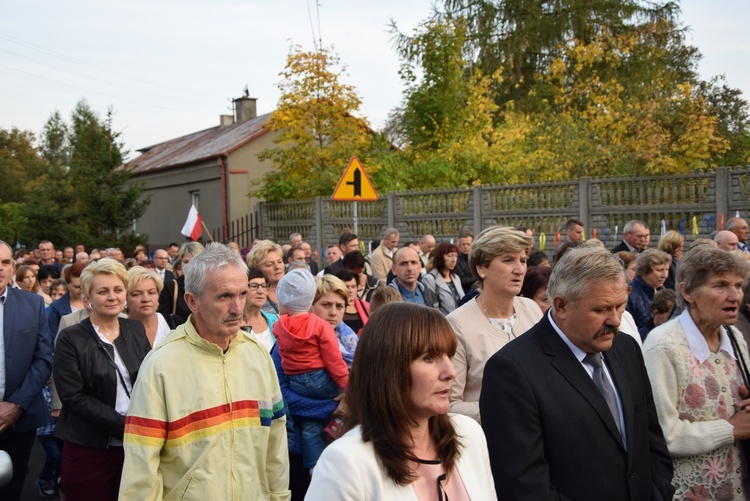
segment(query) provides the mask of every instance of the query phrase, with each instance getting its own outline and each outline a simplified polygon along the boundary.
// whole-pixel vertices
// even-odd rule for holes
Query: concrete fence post
[[[720,214],[724,214],[726,220],[733,216],[729,212],[729,203],[732,189],[730,172],[728,167],[719,167],[715,173],[715,190],[716,212],[715,216],[717,221],[719,220]]]
[[[590,191],[591,187],[590,178],[586,177],[581,177],[579,180],[579,218],[584,224],[584,228],[586,228],[586,234],[590,239],[590,228],[592,228],[592,223],[590,219],[591,197]]]
[[[396,196],[397,196],[395,192],[389,192],[387,196],[387,228],[396,228]]]
[[[314,210],[315,214],[316,242],[316,248],[319,250],[323,248],[324,242],[323,214],[323,198],[319,196],[315,198],[315,203]]]
[[[473,232],[476,237],[482,230],[483,222],[483,190],[481,185],[475,185],[472,190],[473,214]]]

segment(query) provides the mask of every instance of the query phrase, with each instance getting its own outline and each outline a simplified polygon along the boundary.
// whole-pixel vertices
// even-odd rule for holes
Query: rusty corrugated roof
[[[264,126],[271,114],[268,113],[246,121],[225,126],[219,126],[183,136],[139,150],[142,154],[127,164],[127,168],[136,176],[183,166],[228,154],[267,132]]]

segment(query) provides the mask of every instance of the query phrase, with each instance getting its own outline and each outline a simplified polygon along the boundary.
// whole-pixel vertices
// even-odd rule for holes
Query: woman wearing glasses
[[[261,310],[267,300],[267,293],[269,286],[266,280],[264,272],[257,268],[250,268],[248,272],[248,284],[249,290],[243,315],[242,325],[242,329],[247,331],[256,335],[258,339],[266,348],[270,352],[276,341],[272,331],[273,325],[278,319],[277,315]]]

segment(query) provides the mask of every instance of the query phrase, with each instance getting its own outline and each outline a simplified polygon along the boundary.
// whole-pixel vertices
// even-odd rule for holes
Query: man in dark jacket
[[[52,345],[43,299],[38,295],[10,287],[14,271],[14,263],[11,246],[0,240],[0,449],[9,453],[13,464],[13,476],[10,483],[0,488],[0,499],[11,501],[20,499],[29,458],[36,434],[36,428],[46,424],[48,416],[41,392],[51,373]]]
[[[460,278],[463,291],[467,294],[470,292],[472,286],[476,281],[476,279],[471,272],[468,260],[471,248],[474,238],[472,232],[468,230],[462,230],[458,236],[458,242],[459,254],[455,272]]]

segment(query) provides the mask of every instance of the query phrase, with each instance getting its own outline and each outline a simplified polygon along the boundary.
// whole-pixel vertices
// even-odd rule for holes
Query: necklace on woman
[[[96,326],[99,333],[103,334],[104,335],[108,338],[112,336],[112,335],[116,336],[118,334],[119,330],[117,329],[116,329],[112,331],[107,331],[102,328],[103,327],[97,326]]]
[[[517,313],[514,312],[510,318],[491,318],[486,309],[484,300],[480,296],[477,300],[478,304],[480,299],[482,299],[480,304],[483,314],[493,328],[505,334],[509,340],[517,338],[512,329],[517,319]]]

